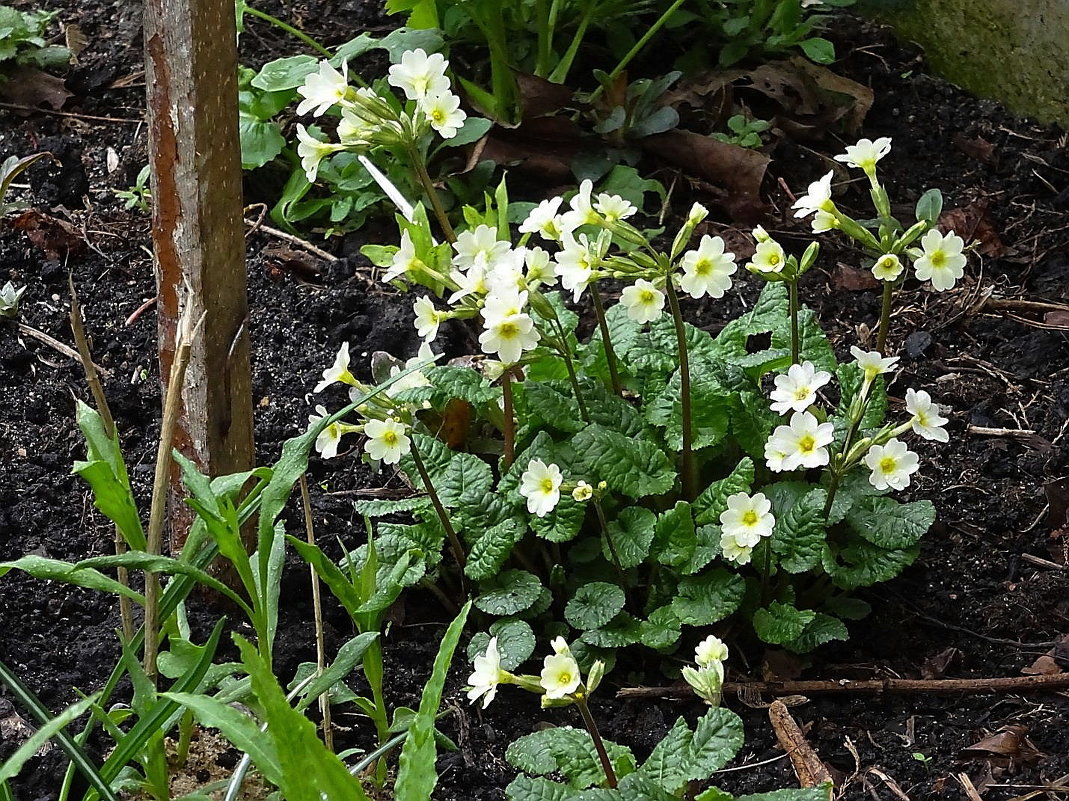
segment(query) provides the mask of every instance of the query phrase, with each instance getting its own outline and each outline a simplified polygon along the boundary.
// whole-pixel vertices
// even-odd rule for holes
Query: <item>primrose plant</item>
[[[908,437],[947,441],[946,419],[926,390],[908,388],[904,410],[890,415],[885,383],[898,358],[854,347],[841,363],[810,310],[798,303],[797,282],[819,256],[816,242],[795,257],[759,228],[757,250],[745,268],[765,285],[756,305],[713,335],[684,321],[682,297],[722,299],[739,270],[721,237],[706,235],[691,243],[707,211],[696,204],[666,250],[633,225],[634,205],[584,184],[572,197],[547,199],[530,213],[513,241],[503,187],[484,210],[464,208],[467,225],[452,246],[436,243],[423,213],[401,221],[401,246],[369,250],[395,286],[431,290],[413,303],[417,329],[428,348],[448,320],[475,326],[482,357],[418,371],[396,390],[358,408],[362,420],[336,432],[364,431],[366,458],[399,467],[418,494],[405,500],[362,502],[358,510],[374,518],[401,511],[415,516],[413,524],[381,523],[376,542],[386,559],[418,549],[427,556],[427,574],[449,588],[474,583],[476,608],[496,619],[472,644],[476,650],[497,636],[506,669],[518,667],[533,651],[535,625],[565,637],[582,665],[612,660],[613,649],[639,644],[667,655],[678,649],[687,627],[706,627],[731,618],[766,643],[801,652],[848,636],[844,620],[864,616],[868,607],[848,592],[891,578],[917,558],[919,540],[936,517],[930,501],[901,503],[888,494],[908,487],[920,464]],[[345,346],[317,389],[339,381],[360,393]],[[900,251],[930,223],[925,220],[903,235],[885,221],[881,240],[856,223],[875,242]],[[832,216],[843,231],[855,223],[812,192],[798,204]],[[597,325],[588,340],[579,340],[574,306],[588,301]],[[606,309],[604,293],[609,279],[626,281],[618,303]]]
[[[731,801],[735,797],[713,786],[699,789],[733,758],[743,743],[742,721],[732,711],[718,707],[728,649],[723,642],[711,634],[695,648],[695,666],[689,665],[682,670],[697,694],[711,707],[692,729],[681,716],[641,766],[629,748],[601,738],[588,701],[604,675],[605,664],[594,661],[585,680],[575,655],[561,636],[552,640],[553,653],[545,657],[540,675],[515,675],[502,667],[502,656],[496,636],[488,642],[485,652],[475,657],[468,696],[472,702],[482,699],[484,709],[492,702],[500,685],[513,685],[540,695],[542,708],[575,706],[579,710],[585,731],[566,726],[544,728],[513,741],[505,757],[520,773],[505,791],[509,801],[538,801],[549,798],[564,800],[595,798],[611,801],[644,801],[648,799],[685,799],[689,801]],[[827,787],[778,791],[774,796],[781,801],[823,801],[829,797]]]

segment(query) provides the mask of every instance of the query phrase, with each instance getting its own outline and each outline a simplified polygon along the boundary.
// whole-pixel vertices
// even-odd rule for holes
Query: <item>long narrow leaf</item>
[[[429,801],[438,780],[436,765],[435,723],[442,698],[446,677],[470,610],[472,602],[468,601],[454,621],[448,627],[435,660],[431,676],[425,686],[418,711],[409,729],[409,735],[404,744],[400,758],[398,775],[395,787],[395,797],[407,801]]]
[[[105,801],[119,801],[99,772],[97,767],[77,742],[61,727],[53,735],[55,740],[89,782]],[[46,726],[53,717],[36,696],[18,678],[4,663],[0,661],[0,681],[7,685],[15,699],[29,712],[40,725]],[[86,699],[86,709],[100,696],[99,692],[97,696]]]
[[[296,707],[300,712],[305,709],[322,694],[329,691],[337,682],[341,681],[353,671],[362,659],[366,651],[379,636],[379,632],[366,632],[355,637],[340,648],[333,663],[311,682],[306,687],[303,691],[301,700],[297,703]]]
[[[84,569],[75,564],[33,555],[28,555],[13,561],[0,563],[0,578],[14,568],[23,571],[39,579],[50,580],[124,596],[140,604],[144,604],[144,597],[136,592],[94,569]]]

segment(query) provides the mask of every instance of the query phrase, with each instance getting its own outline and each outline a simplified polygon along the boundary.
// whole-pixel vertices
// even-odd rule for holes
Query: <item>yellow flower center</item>
[[[397,433],[391,430],[387,430],[382,436],[382,441],[387,445],[392,447],[397,445],[398,441],[398,437]]]
[[[810,392],[810,388],[807,386],[801,386],[796,389],[794,394],[794,398],[799,401],[804,400],[809,396]]]
[[[573,676],[569,670],[565,669],[559,672],[556,678],[559,685],[563,686],[569,684],[573,681]]]
[[[799,451],[806,454],[811,453],[816,447],[816,440],[812,435],[806,434],[798,440],[798,447]]]
[[[709,274],[712,270],[712,265],[711,261],[704,259],[695,262],[694,268],[695,274],[703,276]]]
[[[879,468],[882,473],[887,474],[894,472],[897,467],[897,461],[892,457],[887,456],[882,458],[879,463]]]
[[[519,334],[519,328],[517,324],[510,322],[504,322],[499,325],[498,330],[499,336],[506,339],[516,338]]]
[[[446,116],[444,112],[441,108],[436,108],[431,111],[430,117],[433,121],[439,124],[443,122]]]
[[[640,301],[645,305],[650,305],[654,303],[656,295],[653,291],[648,289],[643,289],[640,294]]]
[[[937,250],[930,255],[929,259],[933,268],[940,268],[946,265],[947,254],[941,250]]]
[[[539,486],[542,492],[546,494],[552,493],[554,489],[554,483],[552,479],[548,477],[541,479]]]
[[[754,526],[758,521],[758,515],[753,509],[745,511],[741,519],[742,523],[747,526]]]
[[[768,258],[768,263],[774,266],[780,263],[780,258],[778,254],[772,253]]]

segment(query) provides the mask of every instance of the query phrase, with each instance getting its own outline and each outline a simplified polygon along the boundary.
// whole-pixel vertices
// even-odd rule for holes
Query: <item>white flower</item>
[[[486,294],[488,287],[487,279],[488,269],[482,266],[469,268],[466,273],[459,270],[451,270],[450,277],[459,288],[448,297],[448,303],[453,304],[470,295],[480,296]]]
[[[558,636],[551,641],[551,646],[553,649],[555,654],[562,655],[572,656],[572,653],[568,644],[564,637]]]
[[[425,296],[417,299],[412,306],[415,316],[415,325],[418,336],[427,342],[431,342],[436,339],[443,317],[443,313],[436,309],[432,301]]]
[[[688,214],[686,225],[693,227],[697,225],[707,217],[709,212],[708,209],[699,203],[694,202]]]
[[[709,668],[716,663],[721,663],[727,660],[729,653],[728,648],[724,642],[714,635],[709,635],[696,647],[695,656],[695,661],[701,669]]]
[[[394,419],[383,420],[367,420],[363,430],[367,438],[364,448],[372,459],[381,461],[385,464],[396,464],[400,461],[401,457],[409,452],[411,447],[411,440],[406,434],[406,428],[404,424]]]
[[[460,109],[460,98],[448,91],[437,93],[429,94],[420,101],[420,107],[429,120],[431,126],[444,139],[450,139],[456,136],[458,129],[463,125],[466,118],[465,112]]]
[[[888,154],[891,148],[891,138],[882,136],[874,141],[866,138],[859,140],[856,145],[848,146],[845,153],[834,157],[836,161],[846,163],[849,167],[859,168],[868,173],[873,172],[878,161]]]
[[[698,696],[714,707],[720,705],[724,675],[723,664],[716,662],[709,667],[696,669],[686,665],[682,670],[682,676]]]
[[[588,483],[586,481],[580,480],[572,492],[572,498],[578,502],[584,502],[589,500],[593,495],[593,487]]]
[[[601,193],[594,204],[594,208],[605,220],[612,221],[624,220],[634,215],[638,210],[635,206],[621,196]]]
[[[741,565],[749,564],[752,558],[752,547],[746,546],[738,542],[733,536],[722,533],[720,544],[723,557],[728,561]]]
[[[683,273],[678,282],[681,289],[693,298],[698,299],[707,294],[713,298],[721,298],[731,286],[731,277],[737,270],[734,253],[725,252],[725,241],[719,236],[703,235],[697,249],[686,252],[683,256],[681,262]]]
[[[747,267],[762,273],[778,273],[782,271],[786,263],[786,255],[781,245],[769,238],[758,243],[754,256]]]
[[[491,638],[483,655],[474,657],[473,664],[474,670],[468,678],[469,688],[466,695],[472,704],[482,697],[484,710],[493,701],[499,684],[509,677],[507,673],[501,670],[500,663],[500,654],[497,644],[497,637]]]
[[[757,225],[752,231],[753,238],[759,243],[771,241],[771,237],[763,226]]]
[[[332,384],[338,382],[348,384],[355,387],[359,385],[349,370],[350,361],[349,346],[348,342],[343,342],[332,366],[323,371],[321,380],[315,387],[313,392],[318,393]]]
[[[593,182],[588,179],[582,182],[578,191],[569,202],[571,210],[563,214],[560,222],[563,232],[570,232],[583,225],[598,224],[601,218],[593,207],[591,197]]]
[[[831,213],[834,208],[834,204],[831,200],[831,182],[835,171],[830,171],[819,180],[810,184],[806,194],[798,198],[791,207],[797,210],[794,216],[800,218],[820,211]]]
[[[838,221],[834,214],[823,210],[817,210],[811,222],[812,230],[813,233],[823,233],[828,231],[837,229],[839,225]]]
[[[524,263],[526,268],[525,283],[535,289],[541,285],[554,285],[557,279],[553,269],[550,254],[541,247],[524,248]]]
[[[827,448],[834,439],[834,423],[818,423],[817,418],[811,413],[806,411],[793,413],[788,425],[782,425],[777,427],[766,444],[765,451],[766,460],[770,469],[775,471],[784,472],[802,468],[820,467],[828,464],[830,457]]]
[[[455,251],[452,261],[453,265],[460,270],[480,269],[485,271],[491,268],[511,252],[511,243],[498,239],[496,229],[486,225],[479,225],[473,230],[464,231],[458,235],[453,247]]]
[[[966,258],[962,252],[965,243],[963,239],[953,232],[948,233],[945,237],[934,229],[927,232],[921,239],[922,255],[914,261],[915,274],[919,280],[931,280],[934,290],[943,291],[951,289],[957,280],[963,277]]]
[[[826,371],[818,371],[811,361],[805,361],[800,364],[791,365],[786,374],[776,376],[774,382],[776,387],[771,394],[771,409],[782,415],[790,411],[803,412],[815,402],[817,390],[826,385],[831,380],[831,374]]]
[[[557,212],[562,202],[562,198],[560,196],[541,201],[529,214],[525,220],[518,228],[521,233],[537,234],[546,240],[559,241],[563,233]]]
[[[315,443],[315,450],[325,459],[336,458],[341,439],[345,434],[358,430],[356,426],[335,422],[323,429],[317,437]],[[330,415],[323,405],[316,405],[317,414],[308,416],[309,422],[314,425]]]
[[[898,256],[894,254],[884,254],[876,260],[871,269],[873,276],[879,280],[891,282],[896,280],[901,274],[904,268]]]
[[[304,98],[299,104],[296,111],[298,115],[312,114],[317,117],[325,113],[329,108],[342,100],[348,90],[347,65],[344,61],[340,73],[331,66],[328,61],[324,60],[319,63],[319,70],[306,76],[304,84],[296,90]]]
[[[775,518],[771,512],[771,503],[764,494],[759,492],[752,496],[744,492],[740,492],[727,497],[727,507],[719,518],[723,536],[732,536],[739,546],[752,548],[759,544],[762,538],[771,536],[774,528]]]
[[[554,257],[556,264],[555,273],[561,280],[564,289],[572,291],[574,300],[578,301],[583,292],[594,278],[594,267],[598,260],[597,256],[591,252],[591,245],[586,234],[580,234],[577,239],[566,233],[563,242],[563,248]]]
[[[941,416],[939,406],[934,403],[928,392],[907,389],[905,402],[907,410],[912,416],[912,430],[924,438],[930,440],[942,442],[949,442],[949,433],[943,428],[949,419]]]
[[[546,699],[561,699],[575,692],[580,685],[581,681],[579,667],[575,659],[567,654],[556,654],[545,657],[539,683],[545,691]]]
[[[850,351],[854,357],[859,367],[863,371],[865,381],[871,383],[877,376],[891,371],[897,364],[899,357],[884,357],[877,351],[864,351],[856,346],[851,346]]]
[[[496,322],[504,318],[522,314],[528,299],[528,291],[517,291],[515,284],[508,284],[495,286],[486,297],[482,311],[485,327],[490,328]]]
[[[528,464],[527,468],[522,475],[519,492],[527,501],[527,508],[529,512],[539,517],[545,517],[556,506],[560,499],[560,489],[563,479],[560,469],[555,463],[547,465],[540,459],[533,459]]]
[[[884,446],[872,445],[863,460],[871,471],[868,481],[878,490],[888,489],[901,490],[909,486],[911,474],[918,470],[918,456],[907,449],[906,444],[896,439],[891,439]]]
[[[521,313],[498,318],[491,322],[487,320],[487,329],[478,337],[483,353],[496,354],[501,361],[507,364],[514,364],[519,361],[523,352],[535,347],[540,338],[539,332],[534,328],[533,320],[526,314]]]
[[[400,88],[410,100],[421,100],[428,95],[445,93],[450,90],[449,80],[444,74],[449,62],[439,53],[427,54],[422,48],[402,53],[401,62],[393,65],[389,68],[388,81],[390,85]]]
[[[423,386],[429,386],[430,382],[421,370],[417,370],[394,382],[385,392],[388,397],[395,397],[403,391]],[[416,356],[407,360],[403,368],[397,364],[390,368],[389,378],[392,378],[402,372],[421,364],[434,360],[436,356],[427,342],[422,342]]]
[[[382,278],[383,282],[388,283],[399,278],[409,278],[409,276],[425,266],[423,262],[418,258],[413,241],[408,230],[402,232],[400,247],[393,257],[389,268]]]
[[[341,149],[343,146],[321,141],[310,134],[303,124],[298,123],[297,128],[298,145],[297,152],[301,159],[301,164],[310,183],[315,181],[322,159]]]
[[[352,146],[367,146],[374,135],[381,126],[373,125],[349,109],[343,109],[337,128],[338,139],[341,143]],[[357,92],[362,94],[364,90],[358,89]]]
[[[625,306],[629,318],[641,324],[651,322],[660,317],[665,304],[665,295],[650,281],[643,279],[638,279],[634,284],[625,288],[621,294],[621,303]]]

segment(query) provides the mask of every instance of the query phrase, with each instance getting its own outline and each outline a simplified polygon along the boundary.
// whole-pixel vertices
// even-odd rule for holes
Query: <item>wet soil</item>
[[[964,282],[948,294],[907,283],[891,333],[905,368],[891,388],[892,398],[921,385],[952,409],[949,446],[918,445],[925,464],[909,494],[934,500],[940,514],[917,563],[896,580],[861,593],[875,608],[871,618],[851,626],[851,641],[824,648],[796,669],[806,678],[1015,676],[1069,631],[1069,574],[1064,565],[1065,491],[1052,484],[1069,473],[1069,334],[1032,308],[999,306],[995,299],[1069,303],[1069,165],[1065,133],[1020,120],[925,73],[923,59],[868,24],[845,21],[833,31],[841,58],[835,69],[873,88],[876,99],[863,135],[893,137],[893,154],[881,164],[893,199],[911,200],[933,185],[943,189],[947,209],[971,209],[965,222],[992,248],[971,262]],[[61,163],[31,170],[23,198],[39,210],[70,222],[86,246],[69,256],[46,254],[7,224],[0,231],[0,280],[26,284],[22,323],[72,345],[67,318],[67,270],[79,288],[97,363],[110,372],[105,383],[135,484],[146,508],[158,429],[159,383],[152,310],[126,321],[154,292],[147,215],[124,210],[112,191],[128,187],[145,162],[139,9],[131,4],[49,0],[65,23],[79,23],[90,42],[68,79],[68,116],[0,109],[0,154],[51,151]],[[1066,694],[1042,695],[815,697],[792,710],[823,758],[847,778],[846,798],[964,799],[963,773],[992,801],[1011,798],[1069,773]],[[297,271],[272,251],[280,242],[256,232],[247,237],[258,459],[269,463],[312,411],[311,388],[342,342],[349,341],[358,366],[376,349],[410,357],[418,346],[407,300],[377,282],[357,250],[359,237],[323,244],[342,258],[331,264],[311,259],[319,274]],[[69,467],[84,451],[73,417],[74,398],[88,395],[76,363],[6,321],[0,324],[0,561],[32,553],[70,561],[109,552],[112,532]],[[0,656],[55,710],[101,684],[117,658],[115,604],[99,595],[11,573],[0,591]],[[461,748],[440,759],[440,799],[500,799],[512,774],[504,760],[505,746],[540,722],[579,723],[569,711],[539,711],[530,696],[506,692],[486,711],[467,706],[460,689],[467,670],[457,660],[446,701],[455,714],[443,726]],[[832,246],[806,278],[802,293],[825,321],[841,354],[860,339],[870,345],[879,303],[875,291],[853,289],[858,253]],[[431,598],[409,595],[385,639],[389,701],[414,706],[448,616]],[[344,458],[327,464],[314,459],[309,476],[319,537],[358,543],[362,526],[350,502],[370,488],[399,487],[399,479]],[[616,684],[662,681],[622,667],[594,705],[605,734],[645,754],[678,716],[701,713],[693,702],[619,702],[609,697]],[[799,195],[843,144],[832,135],[819,147],[780,143],[765,188],[772,210],[766,225],[786,242],[805,242],[805,231],[790,217],[788,187]],[[768,725],[766,711],[727,699],[747,722],[748,742],[719,784],[740,794],[793,785],[794,776]],[[355,0],[261,6],[331,43],[390,23]],[[295,563],[286,570],[278,666],[283,675],[314,656],[307,571]],[[1022,725],[1041,759],[962,758],[961,750],[1006,725]],[[15,788],[21,800],[55,798],[63,763],[55,751],[33,761]],[[243,59],[252,64],[294,52],[291,42],[273,29],[252,21],[242,41]],[[750,298],[748,290],[724,302],[692,304],[694,318],[714,332]],[[344,737],[367,744],[366,724],[343,712],[337,721]],[[343,613],[328,607],[328,634],[335,646],[351,634]],[[858,212],[868,203],[862,187],[849,187],[839,202]],[[753,656],[748,675],[787,668]],[[451,332],[450,349],[464,349],[462,332]],[[0,717],[11,715],[6,693],[0,690]],[[5,740],[0,757],[17,744]]]

